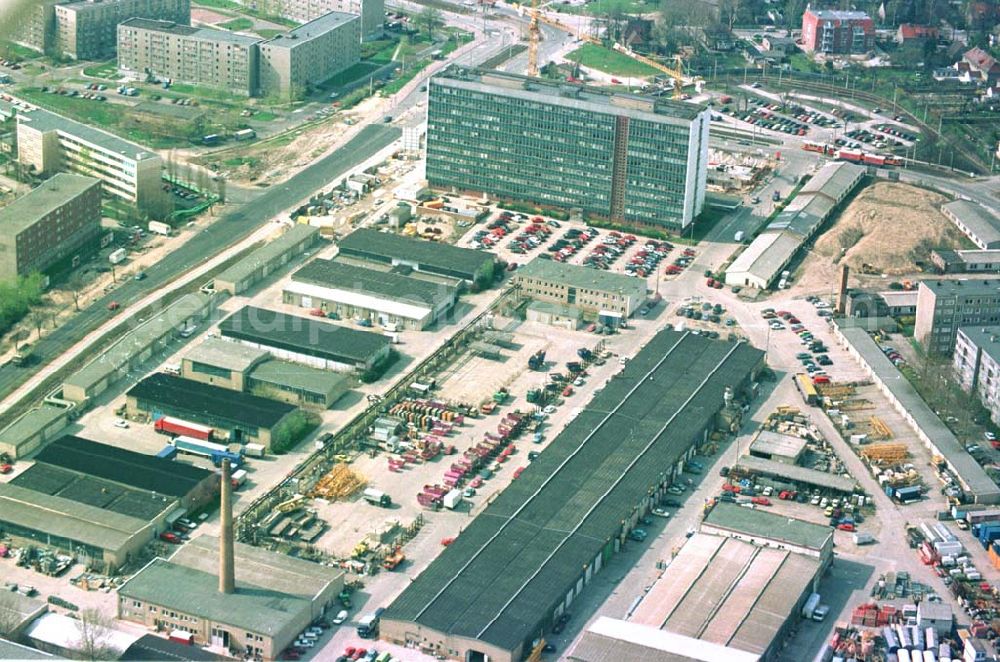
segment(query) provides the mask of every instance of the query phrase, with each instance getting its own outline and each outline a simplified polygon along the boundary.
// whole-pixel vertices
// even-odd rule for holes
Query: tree
[[[220,203],[224,204],[226,201],[226,179],[221,175],[216,176],[216,194],[218,198]]]
[[[737,21],[741,6],[742,0],[720,0],[719,5],[719,21],[723,24],[731,31]]]
[[[425,31],[430,41],[434,41],[434,31],[444,24],[441,12],[435,8],[427,6],[414,19],[414,23],[419,30]]]
[[[115,649],[111,642],[111,636],[114,630],[112,620],[100,611],[92,608],[82,610],[79,619],[79,640],[76,645],[76,649],[83,659],[92,661],[103,660],[116,660],[122,652]]]
[[[82,291],[84,284],[84,280],[81,274],[78,272],[71,277],[67,283],[67,288],[73,300],[75,309],[78,313],[80,311],[80,307],[79,303],[82,295]]]

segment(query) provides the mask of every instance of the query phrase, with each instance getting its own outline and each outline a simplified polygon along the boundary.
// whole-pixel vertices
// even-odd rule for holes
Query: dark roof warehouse
[[[480,274],[491,275],[494,256],[490,253],[433,242],[363,228],[354,231],[339,241],[340,255],[360,258],[376,262],[411,265],[418,271],[472,281]]]

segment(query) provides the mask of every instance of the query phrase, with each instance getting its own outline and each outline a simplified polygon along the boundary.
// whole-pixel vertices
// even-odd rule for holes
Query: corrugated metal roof
[[[217,276],[216,281],[238,283],[253,275],[257,271],[278,260],[300,243],[315,240],[319,233],[319,229],[305,224],[296,224],[281,236],[257,249],[246,258],[240,260]]]
[[[204,342],[192,348],[184,355],[184,359],[201,364],[241,373],[246,371],[253,366],[269,356],[266,351],[242,344],[230,342],[219,338],[207,338]]]
[[[960,220],[969,230],[975,236],[986,244],[1000,242],[1000,219],[984,207],[976,203],[960,199],[942,205],[942,209],[947,211]]]
[[[574,649],[568,653],[567,660],[579,662],[758,662],[760,656],[662,630],[655,629],[625,621],[602,616],[592,624]]]
[[[738,461],[738,465],[752,472],[825,488],[847,493],[853,492],[857,486],[854,480],[837,474],[833,474],[795,465],[786,464],[767,459],[751,456],[743,456]]]
[[[769,284],[774,281],[781,271],[789,262],[798,250],[802,240],[800,236],[784,232],[764,232],[757,237],[736,259],[727,270],[727,274],[748,274]]]
[[[704,518],[705,524],[762,538],[786,543],[819,551],[833,535],[830,527],[761,510],[744,508],[735,504],[719,501]]]
[[[447,244],[411,238],[361,227],[339,241],[339,247],[342,254],[366,258],[384,262],[401,261],[409,263],[414,262],[420,264],[420,270],[471,280],[485,264],[494,262],[495,256],[491,253],[462,248]]]
[[[676,461],[689,448],[721,406],[726,386],[740,387],[763,355],[749,345],[712,342],[699,336],[662,331],[629,363],[622,376],[612,379],[541,454],[392,604],[384,618],[417,622],[431,629],[481,640],[511,650],[534,637],[550,614],[550,609],[576,581],[584,565],[591,563],[649,488],[662,480],[663,468]]]

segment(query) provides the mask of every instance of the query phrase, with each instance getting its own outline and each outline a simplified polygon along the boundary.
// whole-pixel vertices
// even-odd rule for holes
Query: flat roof
[[[573,662],[687,662],[758,662],[761,656],[663,630],[601,615],[586,631],[575,647],[567,653],[567,659]]]
[[[119,595],[123,598],[137,600],[256,633],[271,636],[281,633],[290,625],[301,620],[303,614],[311,615],[311,602],[298,596],[264,587],[237,584],[235,593],[221,594],[218,589],[218,575],[214,572],[207,572],[158,558],[152,561],[119,588]]]
[[[834,19],[845,20],[856,19],[854,20],[869,19],[868,13],[861,11],[833,10],[822,10],[810,9],[809,12],[820,18],[834,20]]]
[[[210,306],[212,296],[199,292],[195,292],[183,296],[173,303],[130,331],[90,362],[65,379],[63,384],[72,386],[88,391],[104,380],[109,378],[129,366],[134,358],[169,334],[183,327],[195,316],[200,314]]]
[[[959,328],[959,332],[967,337],[969,341],[976,345],[982,353],[990,357],[995,361],[1000,361],[1000,326],[963,326]]]
[[[64,659],[66,658],[56,658],[51,654],[1,638],[0,639],[0,659],[9,660],[41,660]]]
[[[830,527],[761,510],[744,508],[735,504],[719,501],[704,518],[705,524],[728,530],[787,543],[819,551],[833,535]]]
[[[379,333],[357,330],[315,318],[287,314],[277,311],[250,306],[246,306],[221,322],[219,326],[220,333],[224,336],[343,363],[367,362],[384,351],[391,339]]]
[[[391,262],[418,263],[418,269],[438,274],[471,280],[484,264],[495,262],[495,257],[492,253],[457,247],[453,245],[412,238],[365,228],[360,228],[338,241],[340,252],[345,255],[352,255],[383,262]]]
[[[578,308],[563,304],[543,301],[532,301],[527,304],[527,309],[534,310],[571,318],[578,319],[582,318],[582,311]]]
[[[148,522],[176,507],[177,501],[175,497],[137,488],[42,462],[36,462],[11,480],[10,484],[42,494],[72,501],[81,504],[98,508],[105,512],[116,513]]]
[[[968,250],[948,251],[940,250],[939,253],[952,253],[965,263],[982,263],[993,264],[1000,263],[1000,250]]]
[[[971,233],[986,243],[1000,242],[1000,218],[981,205],[970,201],[960,199],[942,205],[942,210],[950,213],[957,218],[968,228]]]
[[[78,650],[83,636],[80,625],[80,619],[50,612],[43,615],[30,625],[24,634],[25,638],[43,643],[64,650]],[[129,633],[118,629],[112,625],[101,635],[102,645],[117,651],[124,651],[142,635]]]
[[[646,299],[647,292],[645,280],[624,274],[581,266],[536,258],[514,271],[515,278],[533,278],[577,288],[626,294],[640,302]]]
[[[267,351],[217,338],[208,338],[202,343],[194,347],[183,356],[184,360],[195,362],[241,373],[246,371],[270,356]]]
[[[52,112],[38,108],[19,113],[17,117],[18,122],[25,122],[31,127],[43,132],[58,131],[75,136],[80,139],[114,153],[122,155],[137,161],[160,158],[155,152],[149,149],[88,125],[83,124]]]
[[[803,237],[796,234],[784,232],[764,232],[756,237],[751,243],[734,261],[726,270],[727,275],[731,273],[737,274],[746,273],[763,280],[770,284],[798,251],[803,241]]]
[[[840,475],[816,470],[796,465],[791,465],[764,458],[749,456],[742,456],[736,464],[755,473],[782,478],[792,481],[816,486],[844,493],[852,493],[858,486],[853,479]]]
[[[761,430],[757,436],[750,444],[750,451],[788,457],[798,457],[805,449],[807,441],[803,438],[797,436],[779,433],[771,430]]]
[[[696,335],[664,330],[651,339],[618,376],[612,378],[534,461],[401,593],[382,618],[416,623],[433,630],[484,641],[510,651],[534,638],[555,604],[578,579],[582,568],[597,556],[650,486],[661,480],[663,468],[679,460],[721,408],[726,387],[740,388],[762,360],[763,352],[743,343],[712,341]]]
[[[431,82],[476,91],[611,115],[624,115],[653,122],[682,121],[692,121],[708,109],[705,105],[610,91],[602,88],[491,70],[469,68],[453,65],[432,77]]]
[[[4,236],[12,239],[15,235],[34,224],[42,217],[56,210],[93,187],[100,187],[100,181],[94,178],[66,173],[58,173],[30,191],[0,209],[0,230]],[[100,219],[99,204],[96,209],[97,213],[93,220],[96,224]]]
[[[292,405],[179,377],[165,373],[153,373],[134,385],[125,395],[156,405],[161,405],[184,412],[197,418],[202,417],[227,420],[260,428],[271,428],[297,408]]]
[[[341,12],[332,11],[324,14],[313,20],[299,26],[285,34],[280,34],[266,41],[266,45],[275,47],[292,49],[300,45],[321,37],[355,19],[360,20],[360,15]]]
[[[321,594],[329,584],[340,580],[344,575],[343,571],[239,542],[234,542],[234,563],[236,584],[280,591],[305,599],[312,600]],[[219,538],[211,535],[199,535],[183,545],[169,558],[170,562],[209,574],[216,574],[218,570]]]
[[[301,243],[317,237],[320,229],[304,224],[297,224],[290,228],[284,234],[252,252],[249,256],[240,260],[220,274],[215,277],[215,281],[238,283],[252,276],[259,270],[280,259]]]
[[[208,478],[215,474],[211,471],[181,462],[176,462],[67,434],[51,443],[35,457],[36,463],[44,463],[99,478],[112,481],[138,489],[178,498],[182,498]]]
[[[980,465],[972,458],[952,432],[930,408],[910,383],[882,352],[878,345],[863,328],[843,328],[838,326],[838,330],[905,410],[916,427],[922,430],[927,437],[931,439],[940,453],[966,486],[980,501],[989,502],[1000,500],[1000,489]]]
[[[5,428],[0,431],[0,445],[9,445],[17,449],[40,431],[50,426],[61,418],[65,421],[68,414],[68,409],[52,405],[44,404],[28,411]]]
[[[326,394],[339,388],[348,388],[351,379],[346,374],[329,370],[323,370],[295,362],[276,360],[270,360],[262,363],[251,371],[250,378],[257,381],[311,393]]]
[[[935,279],[927,279],[920,281],[919,288],[928,288],[936,297],[945,296],[971,296],[1000,295],[1000,278],[992,277],[988,278]]]
[[[122,548],[137,534],[150,525],[147,521],[59,497],[52,496],[7,483],[0,483],[0,521],[102,549],[116,552]]]
[[[126,27],[157,32],[206,41],[231,43],[245,46],[249,46],[264,41],[259,37],[255,37],[225,30],[219,30],[202,27],[194,27],[173,22],[138,17],[129,19],[119,24],[119,27]]]
[[[687,541],[633,611],[629,619],[632,623],[652,627],[757,655],[767,652],[780,629],[793,613],[799,596],[806,592],[821,567],[819,559],[787,550],[761,546],[733,538],[698,533]]]
[[[332,260],[314,259],[293,274],[292,280],[327,287],[361,293],[433,309],[440,300],[455,298],[457,291],[455,287],[395,273],[366,268]]]

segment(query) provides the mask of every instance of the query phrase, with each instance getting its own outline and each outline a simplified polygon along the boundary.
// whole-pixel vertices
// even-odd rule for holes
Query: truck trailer
[[[236,468],[242,464],[242,455],[230,451],[225,445],[181,435],[174,438],[170,442],[178,451],[209,458],[216,466],[220,465],[224,459],[228,459]]]
[[[802,608],[801,615],[803,619],[811,619],[815,610],[819,606],[821,598],[820,594],[813,592],[808,598]]]
[[[157,419],[154,423],[154,428],[158,433],[179,436],[184,436],[206,441],[210,440],[214,435],[214,429],[210,427],[167,416]]]

